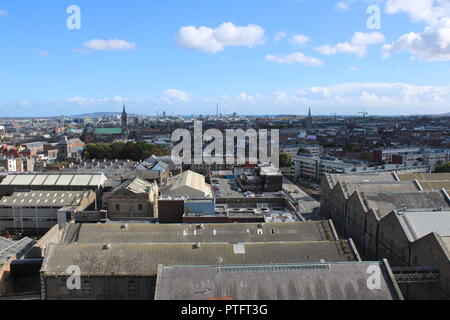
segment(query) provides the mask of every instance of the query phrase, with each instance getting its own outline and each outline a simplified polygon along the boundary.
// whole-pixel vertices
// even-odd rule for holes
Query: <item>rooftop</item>
[[[416,212],[403,212],[397,211],[396,215],[406,234],[410,242],[413,242],[431,233],[435,233],[441,236],[450,236],[450,211],[438,211]]]
[[[373,208],[379,219],[381,219],[393,211],[400,208],[411,209],[438,209],[443,208],[450,211],[450,203],[446,200],[441,192],[437,191],[423,191],[425,192],[416,191],[414,192],[394,192],[396,193],[389,192],[367,193],[363,193],[363,197],[368,208]]]
[[[56,207],[79,206],[84,198],[88,198],[92,191],[77,192],[75,191],[30,191],[28,192],[16,192],[11,196],[6,196],[0,199],[0,207]]]
[[[67,270],[69,266],[76,265],[80,267],[82,276],[123,276],[127,275],[140,276],[156,276],[159,263],[168,266],[181,265],[216,265],[220,266],[235,265],[277,264],[325,262],[358,261],[359,257],[352,249],[348,241],[312,241],[314,242],[252,243],[239,244],[217,243],[203,243],[198,245],[186,244],[95,244],[80,243],[76,244],[52,244],[48,249],[41,271],[47,276],[68,276]]]
[[[207,300],[213,298],[230,298],[234,300],[396,300],[402,297],[390,274],[387,266],[382,262],[354,262],[346,263],[275,265],[204,267],[187,266],[183,267],[171,267],[161,266],[158,272],[157,286],[155,296],[155,300]],[[374,268],[380,268],[382,277],[380,290],[370,290],[367,285],[367,269]]]
[[[115,189],[114,188],[113,193],[122,190],[127,190],[133,193],[137,194],[144,193],[148,193],[152,185],[152,184],[144,180],[138,178],[134,178],[136,179],[126,181]]]
[[[424,190],[437,190],[444,189],[448,192],[450,192],[450,173],[436,173],[432,174],[409,174],[397,175],[401,181],[413,180],[417,179]]]
[[[292,241],[311,241],[338,240],[334,237],[328,220],[319,222],[283,223],[215,224],[201,224],[129,224],[125,226],[121,224],[72,224],[68,225],[63,238],[64,243],[127,243],[195,243],[218,242],[269,242]]]
[[[18,241],[14,241],[1,237],[0,238],[0,267],[11,257],[17,256],[19,258],[23,256],[33,246],[35,242],[33,239],[28,238],[24,238]]]
[[[93,186],[98,187],[104,184],[106,178],[103,173],[99,173],[95,174],[10,174],[1,182],[1,186],[73,186],[81,187],[84,186]]]

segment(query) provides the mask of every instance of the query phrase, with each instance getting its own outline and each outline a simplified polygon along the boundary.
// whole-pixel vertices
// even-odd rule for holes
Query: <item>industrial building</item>
[[[158,272],[155,296],[155,300],[209,300],[213,299],[240,300],[404,300],[387,260],[380,262],[358,262],[273,265],[202,267],[192,266],[160,266]],[[380,286],[375,290],[371,289],[366,285],[368,272],[374,269],[379,270],[381,277]]]
[[[45,174],[38,173],[34,174],[9,174],[0,184],[0,196],[11,195],[15,192],[25,192],[34,190],[57,191],[82,191],[91,190],[95,192],[98,200],[100,199],[107,179],[103,173],[89,174]]]
[[[158,265],[174,266],[179,265],[215,265],[220,266],[239,265],[295,264],[302,263],[360,261],[359,255],[350,241],[303,241],[299,242],[220,243],[205,243],[149,244],[132,244],[114,243],[96,244],[88,243],[66,244],[52,244],[47,250],[41,271],[42,283],[42,298],[52,300],[70,300],[75,299],[92,300],[105,299],[112,300],[141,299],[148,300],[154,298]],[[67,286],[67,280],[70,275],[70,266],[79,266],[81,281],[81,290],[70,290]]]
[[[13,233],[18,232],[36,235],[44,233],[58,223],[58,212],[63,214],[79,212],[89,209],[96,210],[96,195],[94,191],[60,191],[36,190],[25,192],[16,192],[10,196],[6,196],[0,199],[0,232],[4,233],[9,232]]]
[[[393,173],[374,175],[326,175],[322,182],[322,217],[331,217],[340,236],[344,238],[351,237],[363,257],[369,260],[388,259],[394,270],[401,280],[400,284],[405,296],[410,299],[450,299],[450,257],[448,249],[450,214],[450,198],[448,192],[450,185],[449,174],[414,174],[398,175]]]
[[[239,243],[252,242],[273,242],[296,241],[334,241],[339,240],[331,221],[318,221],[314,222],[288,223],[212,224],[127,224],[118,223],[96,224],[67,224],[62,237],[62,242],[67,243],[131,243],[184,243],[233,242]]]

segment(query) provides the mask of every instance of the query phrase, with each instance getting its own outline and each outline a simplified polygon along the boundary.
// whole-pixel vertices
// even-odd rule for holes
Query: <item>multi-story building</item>
[[[316,181],[318,182],[326,173],[387,173],[391,172],[402,173],[430,173],[430,166],[420,163],[397,165],[393,164],[381,165],[371,167],[359,161],[348,161],[326,156],[322,157],[317,157],[307,154],[300,154],[294,158],[295,170],[295,176],[299,178]]]

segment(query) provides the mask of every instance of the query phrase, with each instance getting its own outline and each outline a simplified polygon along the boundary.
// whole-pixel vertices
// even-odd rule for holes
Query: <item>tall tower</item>
[[[308,116],[306,120],[306,125],[307,129],[312,129],[313,127],[313,116],[312,118],[311,108],[309,108],[309,111]]]
[[[126,111],[125,105],[123,105],[122,120],[122,129],[124,134],[126,134],[128,131],[128,115]]]

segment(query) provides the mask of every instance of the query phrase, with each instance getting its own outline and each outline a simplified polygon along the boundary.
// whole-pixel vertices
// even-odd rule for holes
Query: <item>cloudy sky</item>
[[[310,106],[315,114],[353,115],[365,110],[371,114],[438,114],[450,111],[450,0],[167,0],[163,1],[51,0],[2,0],[0,4],[0,116],[52,116],[104,111],[121,111],[121,105],[125,102],[130,112],[151,115],[165,111],[168,115],[214,114],[219,103],[221,113],[260,114],[306,114]],[[78,16],[71,5],[80,7],[80,29],[67,27],[76,25]]]

